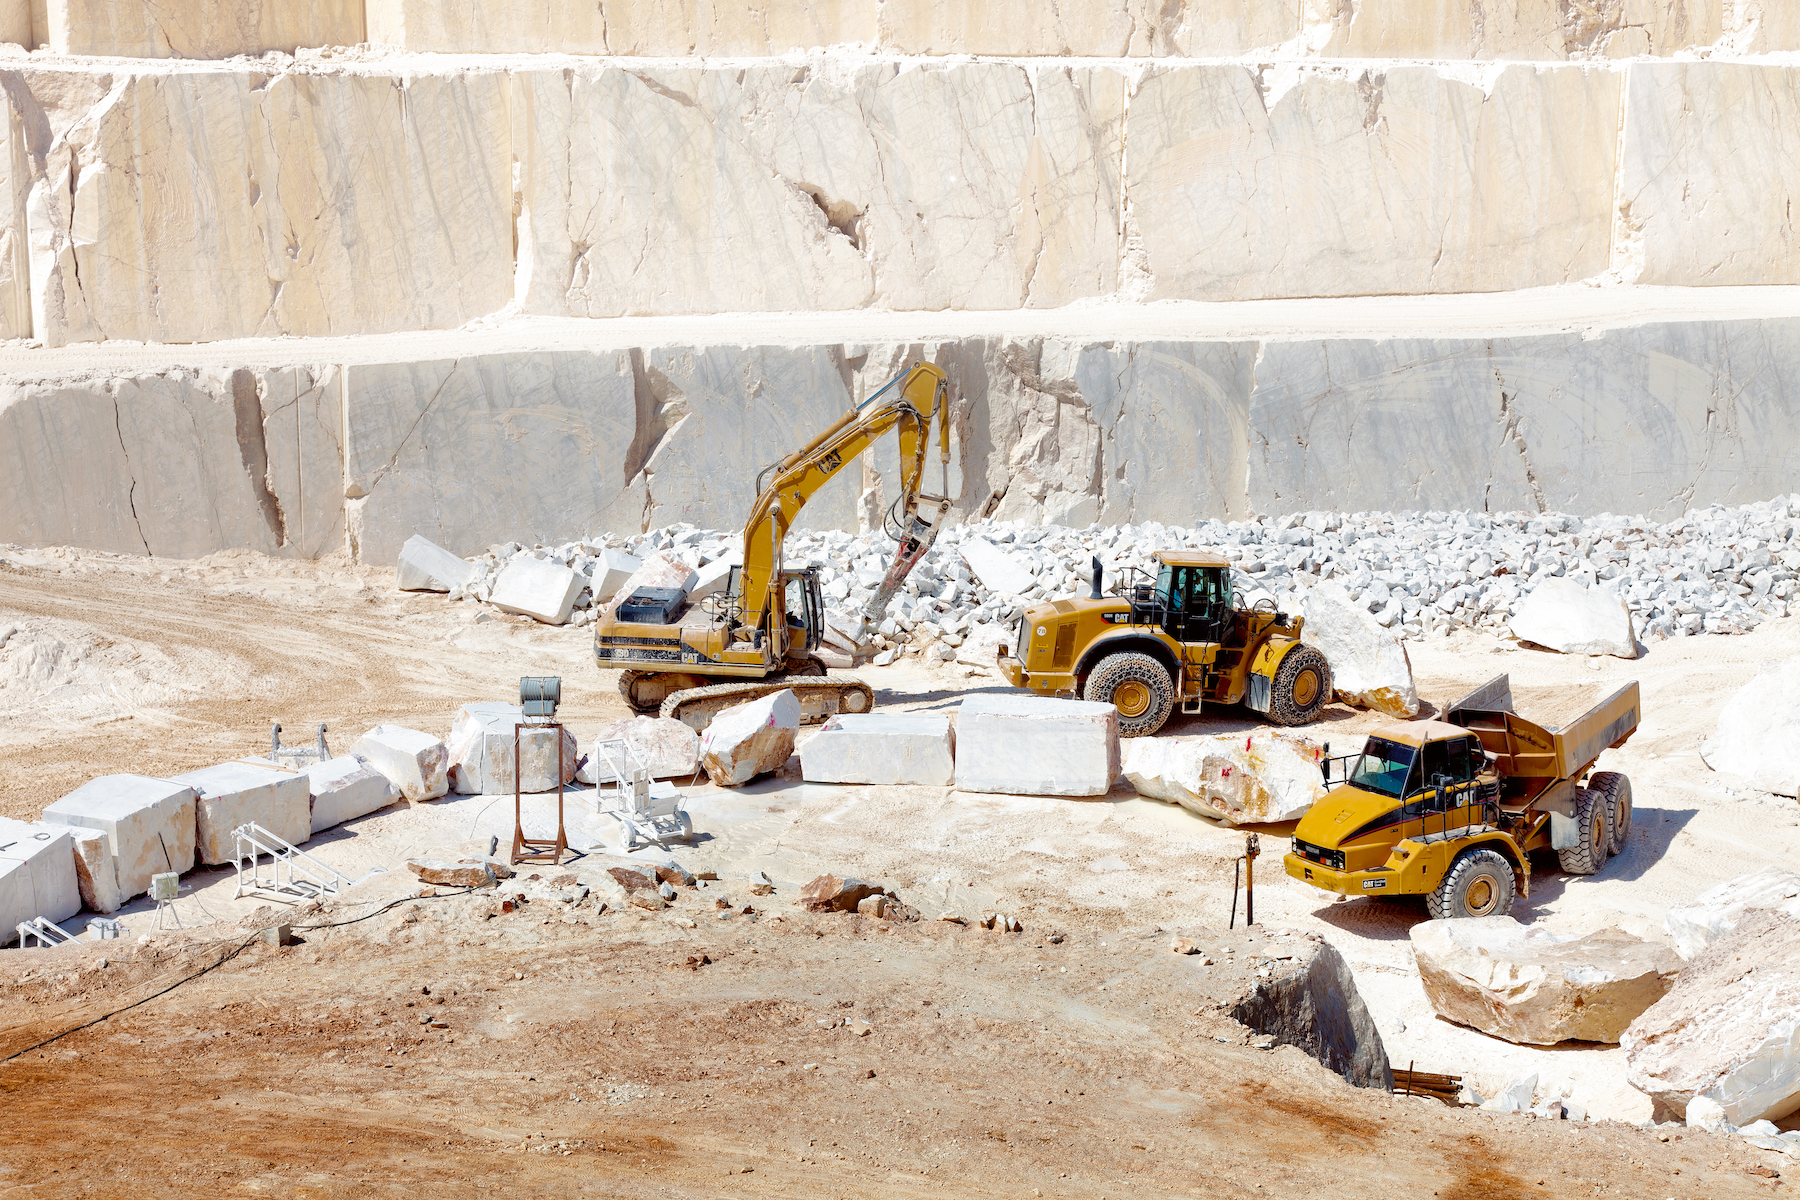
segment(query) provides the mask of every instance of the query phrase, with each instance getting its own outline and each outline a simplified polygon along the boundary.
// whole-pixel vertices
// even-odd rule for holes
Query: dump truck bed
[[[1444,720],[1475,732],[1485,749],[1496,757],[1496,768],[1503,779],[1515,780],[1508,798],[1513,806],[1525,805],[1557,784],[1574,779],[1586,772],[1604,750],[1624,744],[1639,724],[1639,688],[1635,680],[1607,695],[1596,691],[1555,702],[1535,712],[1536,720],[1515,712],[1509,677],[1503,673],[1450,706]]]

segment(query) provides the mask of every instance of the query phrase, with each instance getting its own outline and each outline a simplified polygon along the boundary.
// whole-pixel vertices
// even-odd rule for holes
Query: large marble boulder
[[[599,743],[622,739],[641,756],[648,766],[652,779],[667,779],[694,775],[698,765],[700,735],[689,725],[677,719],[641,715],[609,723],[596,733],[586,760],[577,775],[580,782],[591,784],[606,784],[616,781],[615,771],[596,749]],[[627,767],[615,753],[614,759],[622,770]]]
[[[554,625],[566,624],[587,578],[565,565],[548,558],[535,558],[528,554],[516,555],[500,572],[490,595],[490,602],[502,611],[529,616],[543,623]]]
[[[1549,1045],[1565,1041],[1617,1042],[1631,1022],[1665,994],[1682,964],[1670,948],[1640,939],[1616,928],[1607,928],[1583,935],[1562,935],[1503,916],[1427,921],[1414,925],[1409,935],[1427,997],[1438,1015],[1515,1043]]]
[[[366,762],[351,754],[308,766],[302,772],[308,779],[311,804],[311,830],[316,833],[396,803],[403,796],[387,777]]]
[[[444,796],[448,790],[448,752],[444,741],[423,732],[398,726],[382,724],[374,727],[352,746],[351,754],[364,760],[389,779],[405,799],[415,803]]]
[[[1326,793],[1320,769],[1322,747],[1300,736],[1272,730],[1257,730],[1247,734],[1225,734],[1202,737],[1159,737],[1126,739],[1121,742],[1121,764],[1124,775],[1140,795],[1180,805],[1197,814],[1219,819],[1233,825],[1298,820]]]
[[[168,872],[185,873],[193,869],[195,858],[195,793],[191,788],[173,781],[135,775],[115,775],[98,777],[45,808],[43,818],[46,823],[94,828],[106,834],[120,894],[127,899],[149,891],[151,875]]]
[[[1419,701],[1409,657],[1403,644],[1338,584],[1327,580],[1310,589],[1303,602],[1303,642],[1321,650],[1330,668],[1335,696],[1347,704],[1409,719],[1419,713]]]
[[[642,560],[622,550],[602,549],[595,557],[595,561],[590,573],[588,585],[595,603],[602,604],[612,599],[642,565]]]
[[[1011,553],[978,537],[971,537],[960,545],[960,556],[974,574],[991,592],[1003,595],[1019,595],[1032,587],[1036,581],[1036,575]]]
[[[1659,1119],[1682,1119],[1691,1101],[1701,1096],[1718,1104],[1729,1124],[1740,1127],[1759,1119],[1778,1120],[1800,1109],[1800,922],[1778,912],[1749,913],[1736,930],[1707,947],[1681,974],[1667,994],[1632,1022],[1622,1038],[1628,1083],[1651,1098]]]
[[[947,714],[919,713],[869,713],[833,715],[800,749],[802,776],[806,782],[894,785],[950,786],[955,780],[954,734]]]
[[[1714,942],[1734,931],[1743,921],[1747,913],[1757,910],[1770,910],[1792,918],[1800,916],[1800,874],[1771,865],[1756,872],[1736,877],[1713,887],[1689,903],[1671,908],[1665,916],[1665,926],[1682,958],[1692,961]]]
[[[117,911],[128,898],[120,890],[116,860],[110,849],[107,835],[99,830],[78,826],[67,826],[72,841],[78,890],[82,905],[95,913],[107,914]]]
[[[28,823],[0,817],[0,946],[12,939],[17,924],[40,916],[52,922],[60,922],[79,913],[82,903],[70,830],[60,824]]]
[[[1542,581],[1525,599],[1511,618],[1510,629],[1515,637],[1559,652],[1594,656],[1605,655],[1629,659],[1637,657],[1637,642],[1630,611],[1616,593],[1601,587],[1587,587],[1575,578],[1553,577]]]
[[[397,565],[396,582],[399,590],[449,592],[453,587],[470,584],[478,576],[475,565],[457,556],[421,535],[414,534],[402,545]]]
[[[455,718],[448,744],[450,790],[462,794],[512,794],[515,786],[515,730],[518,736],[517,787],[523,794],[552,791],[574,780],[579,756],[577,740],[566,728],[519,726],[523,721],[521,706],[504,703],[473,703],[462,706]]]
[[[956,729],[956,787],[963,791],[1025,795],[1104,796],[1120,773],[1120,745],[1117,710],[1112,704],[1016,694],[977,694],[966,697],[959,706]]]
[[[173,777],[172,782],[190,787],[195,793],[195,846],[200,862],[211,866],[235,861],[234,829],[252,822],[295,845],[307,842],[311,837],[310,792],[306,775],[249,762],[229,762]]]
[[[606,608],[607,616],[612,615],[621,604],[633,594],[642,589],[675,589],[685,592],[690,591],[698,581],[698,574],[684,562],[668,551],[658,551],[642,561],[641,565],[614,593]]]
[[[1701,741],[1700,756],[1712,770],[1739,778],[1749,786],[1785,796],[1800,796],[1800,658],[1793,658],[1759,673],[1734,693],[1721,711],[1714,735]]]
[[[785,689],[718,713],[700,737],[700,759],[711,781],[722,786],[733,787],[748,783],[758,775],[779,770],[793,753],[801,713],[799,701],[791,690]]]

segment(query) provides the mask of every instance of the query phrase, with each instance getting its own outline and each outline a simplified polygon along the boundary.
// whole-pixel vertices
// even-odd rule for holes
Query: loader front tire
[[[1332,679],[1329,665],[1324,655],[1314,647],[1298,644],[1285,655],[1272,681],[1267,717],[1274,723],[1285,726],[1296,726],[1311,723],[1332,697]]]
[[[1149,654],[1124,652],[1107,656],[1090,672],[1083,690],[1084,700],[1113,704],[1119,713],[1119,732],[1122,737],[1148,736],[1158,731],[1167,720],[1173,708],[1174,683],[1165,667]]]
[[[1590,777],[1588,788],[1605,796],[1611,834],[1608,854],[1617,855],[1626,848],[1632,828],[1632,791],[1628,777],[1618,772],[1596,772]]]
[[[1507,913],[1514,898],[1516,879],[1513,868],[1504,856],[1494,850],[1478,847],[1464,852],[1454,861],[1437,888],[1427,895],[1427,909],[1431,919],[1451,919],[1502,916]]]
[[[1562,869],[1569,874],[1592,875],[1599,871],[1607,859],[1612,840],[1612,832],[1608,816],[1607,798],[1601,791],[1577,786],[1574,790],[1575,818],[1580,839],[1575,846],[1557,851]]]

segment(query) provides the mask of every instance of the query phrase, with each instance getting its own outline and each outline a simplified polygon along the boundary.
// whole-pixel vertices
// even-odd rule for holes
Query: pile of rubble
[[[1091,559],[1099,556],[1109,591],[1158,549],[1214,549],[1233,562],[1235,589],[1247,603],[1266,595],[1291,611],[1319,581],[1334,581],[1381,625],[1410,639],[1470,626],[1500,631],[1528,621],[1517,637],[1571,639],[1567,649],[1584,652],[1594,616],[1582,612],[1583,597],[1594,595],[1599,616],[1623,606],[1640,637],[1744,632],[1800,600],[1800,494],[1733,508],[1710,506],[1666,523],[1625,516],[1471,512],[1367,513],[1308,512],[1186,527],[1146,524],[1073,528],[993,521],[947,528],[890,606],[880,631],[891,647],[922,644],[927,656],[950,661],[966,637],[1010,629],[1027,603],[1087,594]],[[542,619],[585,623],[646,556],[663,551],[695,569],[701,589],[719,586],[738,555],[737,535],[680,524],[636,536],[597,535],[556,546],[497,545],[467,561],[451,557],[433,586],[452,595],[525,611],[508,598],[532,571],[556,575],[555,603],[531,614]],[[818,567],[831,623],[847,633],[886,569],[893,545],[883,534],[828,530],[794,534],[787,542],[788,567]],[[1554,612],[1527,612],[1525,599],[1553,579]],[[402,554],[402,587],[425,587],[430,572]]]

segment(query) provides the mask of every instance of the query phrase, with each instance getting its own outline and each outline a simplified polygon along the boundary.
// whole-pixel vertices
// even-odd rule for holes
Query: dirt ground
[[[1166,949],[1176,932],[1203,942],[1214,957],[1286,930],[1321,935],[1348,959],[1395,1064],[1459,1074],[1489,1093],[1528,1070],[1621,1123],[1649,1115],[1614,1046],[1515,1047],[1436,1019],[1423,999],[1404,933],[1423,908],[1332,898],[1279,875],[1280,827],[1265,830],[1256,934],[1225,930],[1241,834],[1121,789],[1096,802],[803,784],[793,772],[737,791],[690,787],[699,844],[674,856],[738,902],[750,870],[774,878],[778,893],[758,915],[719,921],[700,890],[660,915],[484,911],[479,897],[407,898],[400,876],[372,878],[328,914],[294,915],[301,926],[376,914],[279,949],[255,941],[212,971],[110,1019],[1,1065],[0,1195],[188,1193],[210,1185],[278,1195],[472,1195],[503,1188],[585,1195],[907,1194],[949,1186],[966,1195],[1371,1195],[1399,1188],[1446,1197],[1779,1195],[1780,1159],[1727,1138],[1606,1121],[1542,1123],[1350,1088],[1292,1048],[1262,1051],[1216,1010],[1216,969]],[[459,703],[513,698],[521,674],[561,674],[564,718],[582,739],[623,712],[610,676],[592,668],[588,635],[393,590],[391,572],[229,553],[191,564],[0,547],[0,815],[25,818],[98,773],[172,774],[264,749],[271,720],[294,742],[323,719],[340,754],[370,724],[393,721],[444,734]],[[1569,659],[1470,636],[1413,646],[1422,695],[1441,703],[1504,669],[1526,697],[1637,678],[1644,688],[1644,727],[1611,764],[1633,776],[1640,829],[1626,853],[1589,880],[1541,870],[1517,915],[1566,929],[1607,920],[1651,933],[1667,908],[1728,877],[1792,855],[1800,819],[1793,802],[1733,790],[1693,753],[1731,691],[1761,661],[1800,654],[1800,622],[1781,621],[1747,636],[1658,643],[1638,662]],[[194,933],[151,939],[143,902],[125,910],[128,939],[53,952],[0,950],[0,1057],[158,991],[234,950],[260,920],[255,899],[234,900],[230,873],[199,871],[178,908]],[[375,814],[315,839],[308,849],[352,876],[437,846],[511,832],[510,798],[454,797]],[[1026,923],[1016,936],[931,920],[908,926],[799,913],[781,897],[825,870],[885,881],[928,915],[1002,910]],[[887,707],[946,708],[993,677],[900,667],[864,672]],[[1348,748],[1375,720],[1335,707],[1312,735]],[[1248,728],[1231,712],[1178,721],[1172,734]],[[568,820],[577,846],[599,838],[578,794]],[[526,822],[540,833],[553,800],[533,798]]]

